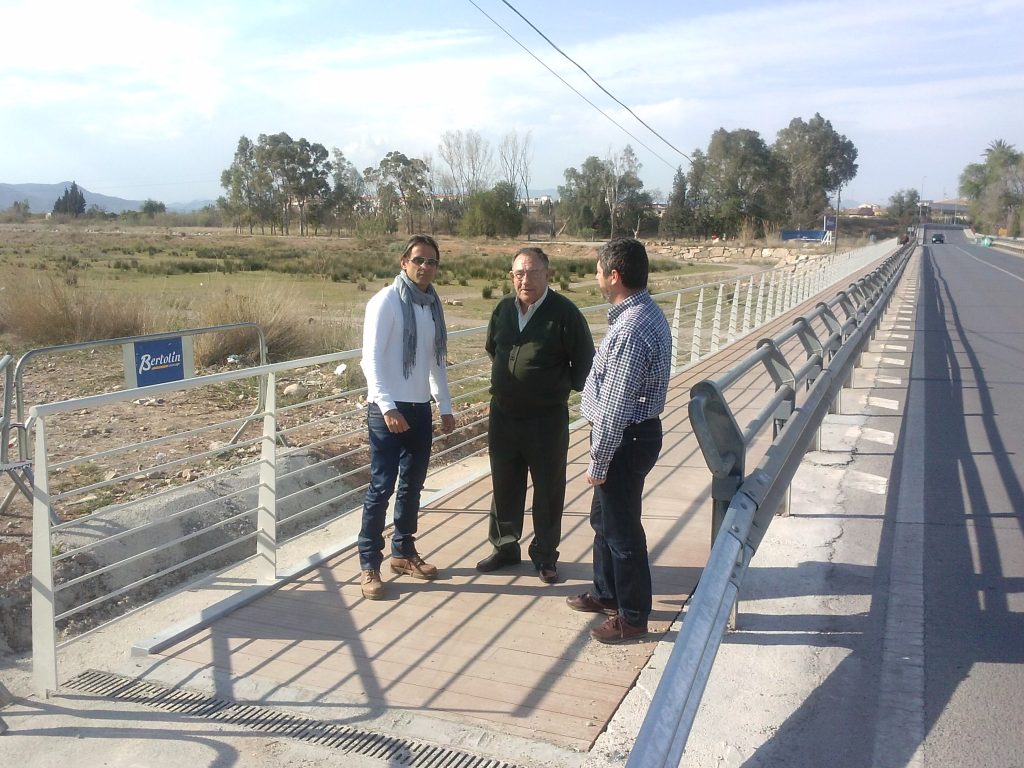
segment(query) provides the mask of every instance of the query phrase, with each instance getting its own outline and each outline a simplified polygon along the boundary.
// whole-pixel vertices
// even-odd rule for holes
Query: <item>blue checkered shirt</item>
[[[588,474],[595,479],[605,479],[608,467],[627,427],[657,416],[664,410],[671,365],[671,334],[665,315],[645,288],[613,306],[608,313],[609,329],[597,352],[582,394],[582,414],[591,424],[591,444]]]

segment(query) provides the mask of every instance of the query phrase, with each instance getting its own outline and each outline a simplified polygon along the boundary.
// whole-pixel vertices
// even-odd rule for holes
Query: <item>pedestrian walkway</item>
[[[655,603],[647,639],[611,647],[592,641],[588,632],[605,617],[571,611],[564,598],[590,589],[592,530],[589,524],[591,490],[586,481],[589,432],[584,428],[573,432],[569,452],[569,467],[558,585],[543,585],[528,562],[490,574],[478,574],[474,564],[489,552],[487,526],[491,497],[490,476],[482,477],[438,499],[421,512],[418,546],[426,558],[441,568],[440,579],[429,583],[383,573],[387,599],[373,602],[361,597],[357,553],[351,548],[277,590],[159,652],[169,663],[150,677],[168,685],[185,685],[198,675],[212,679],[219,697],[282,707],[306,702],[331,709],[340,720],[373,729],[375,719],[405,712],[417,718],[443,722],[586,753],[614,715],[661,640],[672,640],[669,631],[696,585],[710,547],[710,475],[690,428],[686,406],[691,385],[734,364],[752,349],[757,340],[751,338],[673,378],[663,419],[664,448],[645,485],[644,522],[649,541]],[[738,418],[751,415],[770,394],[770,381],[760,372],[748,388],[736,387]],[[764,333],[777,333],[786,323],[778,321]],[[813,299],[796,311],[809,311]]]
[[[578,429],[572,439],[558,585],[543,585],[529,562],[490,574],[478,574],[473,565],[488,552],[487,525],[491,488],[488,476],[454,492],[421,513],[418,545],[429,561],[440,566],[442,575],[432,583],[384,574],[387,599],[371,602],[360,595],[358,557],[352,549],[162,652],[166,657],[219,671],[218,695],[231,697],[238,680],[254,682],[272,698],[275,687],[305,688],[316,702],[335,704],[348,722],[398,708],[426,717],[453,720],[586,752],[613,714],[693,589],[709,550],[708,472],[690,435],[684,404],[688,390],[675,383],[672,411],[665,416],[665,450],[648,480],[644,522],[650,542],[655,598],[648,639],[612,648],[592,641],[588,631],[605,616],[572,612],[564,599],[590,588],[592,530],[589,524],[590,490],[585,479],[588,434]]]
[[[599,735],[631,706],[633,718],[641,718],[673,635],[673,627],[705,564],[710,542],[710,476],[689,426],[686,406],[692,384],[727,370],[753,349],[759,339],[779,332],[791,322],[784,318],[674,377],[664,418],[664,449],[647,482],[644,519],[649,541],[655,595],[650,637],[624,645],[607,647],[589,639],[589,631],[602,617],[569,611],[564,598],[590,588],[592,532],[588,520],[591,492],[586,483],[587,428],[573,431],[558,585],[543,585],[528,563],[484,576],[473,565],[490,550],[486,537],[491,488],[487,475],[438,495],[422,512],[418,543],[423,554],[442,569],[441,578],[431,584],[385,573],[388,600],[373,602],[361,598],[355,549],[347,549],[255,601],[224,616],[153,655],[117,665],[115,650],[109,665],[96,667],[152,682],[333,723],[455,748],[520,765],[581,766]],[[161,734],[176,726],[182,750],[201,753],[205,745],[222,743],[220,724],[203,724],[184,716],[138,715],[151,726],[137,731],[103,727],[116,708],[109,698],[67,690],[53,700],[30,706],[40,727],[42,713],[63,717],[77,711],[91,734],[129,739],[140,759],[170,745]],[[283,746],[279,738],[252,733],[250,739],[232,737],[249,763],[260,764],[275,750],[296,759],[315,747]],[[768,395],[771,383],[761,374],[759,383],[738,383],[730,391],[738,422],[744,426]],[[122,634],[136,628],[135,639],[169,628],[138,625],[130,618],[119,623]],[[835,295],[831,290],[798,306],[789,317],[810,311],[815,302]],[[748,455],[748,470],[766,447],[762,440]],[[344,765],[371,765],[346,754]],[[626,697],[638,684],[646,695]],[[133,718],[117,706],[119,722]]]

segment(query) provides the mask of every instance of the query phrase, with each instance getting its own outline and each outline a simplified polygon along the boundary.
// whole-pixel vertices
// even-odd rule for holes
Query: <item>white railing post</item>
[[[724,289],[724,283],[718,284],[718,293],[713,317],[712,330],[710,345],[710,351],[712,354],[718,351],[719,347],[721,321],[723,305]]]
[[[734,286],[731,304],[729,325],[728,330],[727,343],[731,343],[735,341],[737,332],[738,316],[739,303],[741,288],[741,284],[738,280]]]
[[[32,657],[33,677],[36,694],[42,699],[58,688],[58,675],[56,653],[55,601],[52,552],[50,529],[50,499],[48,489],[48,469],[45,418],[36,418],[35,423],[35,457],[33,470],[32,571]]]
[[[742,328],[742,334],[745,335],[750,331],[750,325],[752,317],[753,290],[755,280],[752,274],[747,289],[746,301],[744,309]]]
[[[671,330],[671,341],[672,345],[671,360],[671,374],[674,375],[678,369],[679,343],[679,330],[681,319],[681,298],[682,294],[677,294],[676,299]]]
[[[267,581],[274,581],[277,576],[276,546],[277,542],[276,474],[276,377],[274,372],[267,372],[265,406],[259,478],[256,545],[258,564],[257,568],[261,578]]]
[[[761,278],[758,282],[758,309],[754,316],[754,327],[758,329],[765,320],[765,276],[762,272]]]
[[[702,324],[702,320],[705,288],[701,287],[699,294],[694,323],[691,346],[691,353],[690,362],[697,362],[700,358]]]
[[[776,307],[775,297],[776,289],[776,274],[772,271],[770,278],[765,307],[765,322],[769,321],[775,317]],[[759,321],[758,325],[762,324]]]

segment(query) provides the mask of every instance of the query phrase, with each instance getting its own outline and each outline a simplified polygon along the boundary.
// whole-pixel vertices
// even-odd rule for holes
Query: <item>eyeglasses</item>
[[[439,264],[439,259],[417,256],[411,258],[411,262],[419,266],[425,265],[429,267],[437,267]]]
[[[546,270],[538,269],[532,270],[521,270],[511,271],[510,274],[514,279],[520,281],[524,279],[528,276],[533,280],[540,279],[546,272]]]

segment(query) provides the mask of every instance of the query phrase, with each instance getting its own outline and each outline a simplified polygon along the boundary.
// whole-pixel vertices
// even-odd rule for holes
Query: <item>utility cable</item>
[[[575,66],[603,92],[621,106],[639,122],[669,147],[683,157],[692,164],[692,159],[685,153],[677,148],[656,130],[641,118],[628,106],[611,93],[584,68],[560,48],[507,0],[502,0],[503,4],[515,13],[553,48]]]
[[[671,169],[676,170],[677,166],[672,164],[634,135],[563,78],[492,17],[488,14],[473,0],[467,0],[471,4],[501,30],[514,42],[552,74],[581,98],[645,149]]]

